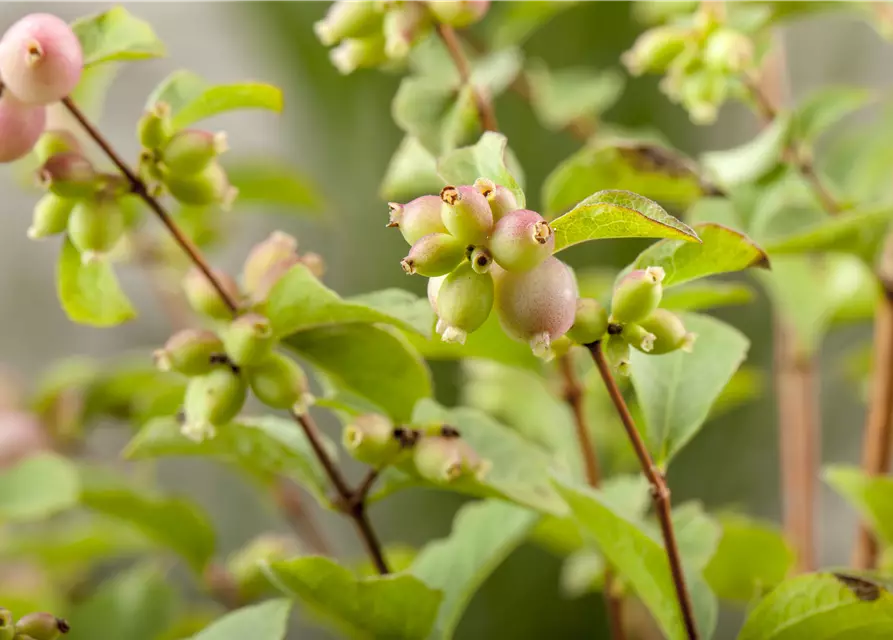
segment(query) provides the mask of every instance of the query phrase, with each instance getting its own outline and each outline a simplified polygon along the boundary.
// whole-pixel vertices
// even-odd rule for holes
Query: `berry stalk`
[[[462,46],[456,33],[452,26],[440,22],[437,26],[437,33],[444,44],[459,74],[461,82],[465,85],[469,85],[471,81],[471,74],[470,65],[467,58],[462,50]],[[498,131],[499,128],[492,102],[479,88],[474,87],[475,100],[483,128],[487,131]]]

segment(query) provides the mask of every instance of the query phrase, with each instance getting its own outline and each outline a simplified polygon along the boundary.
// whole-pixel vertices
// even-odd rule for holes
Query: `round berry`
[[[427,235],[437,233],[448,233],[447,229],[442,220],[441,215],[442,202],[438,196],[426,195],[415,199],[405,204],[389,202],[390,220],[387,226],[399,228],[406,241],[411,245],[415,244],[418,240]]]
[[[466,248],[464,244],[449,234],[437,233],[424,236],[413,244],[408,255],[401,263],[403,270],[408,274],[418,274],[429,277],[435,277],[447,274],[457,267],[465,256]]]
[[[612,320],[619,323],[636,322],[642,320],[652,313],[658,306],[662,297],[662,288],[661,283],[664,278],[664,270],[659,267],[649,267],[645,269],[634,270],[623,276],[616,286],[613,294],[611,310]]]
[[[214,286],[200,269],[193,267],[186,275],[183,280],[183,290],[190,305],[196,312],[209,317],[219,319],[229,318],[233,313]],[[218,282],[227,293],[231,299],[239,301],[240,297],[238,286],[233,278],[220,270],[213,270],[213,274]]]
[[[232,421],[242,409],[247,395],[247,387],[243,378],[228,367],[216,367],[206,374],[198,377],[191,378],[188,384],[184,401],[185,422],[181,430],[186,437],[199,441],[215,436],[216,428]]]
[[[497,221],[507,214],[520,208],[515,193],[503,185],[497,185],[491,180],[484,178],[480,178],[475,181],[474,185],[485,197],[490,205],[491,210],[494,220]]]
[[[270,355],[275,344],[275,339],[270,321],[262,315],[255,313],[248,313],[234,320],[222,333],[223,344],[227,355],[234,364],[241,367],[256,365],[262,362]]]
[[[442,190],[440,195],[442,202],[441,215],[443,223],[451,234],[464,243],[470,245],[484,245],[493,225],[493,216],[486,198],[474,186],[447,186]]]
[[[620,334],[610,334],[604,345],[605,355],[610,366],[620,374],[626,376],[630,374],[629,345]]]
[[[4,89],[0,95],[0,163],[10,162],[23,157],[35,146],[44,130],[46,119],[46,109],[42,106],[30,106],[22,103],[13,96],[10,91]]]
[[[92,198],[78,201],[72,210],[68,222],[68,232],[70,240],[79,251],[85,264],[103,256],[111,251],[122,237],[125,230],[125,223],[123,213],[115,198],[98,195]]]
[[[279,353],[272,353],[268,358],[258,365],[250,367],[247,371],[249,384],[256,397],[263,403],[273,408],[282,409],[296,409],[303,404],[308,404],[308,385],[306,376],[303,370],[297,362]]]
[[[268,272],[276,265],[283,261],[297,258],[298,241],[294,237],[281,231],[274,231],[264,240],[253,247],[246,258],[242,270],[242,279],[246,292],[250,295],[254,295]]]
[[[38,239],[61,233],[66,230],[70,216],[77,202],[72,199],[64,198],[53,193],[48,193],[41,198],[36,205],[33,212],[32,223],[27,232],[28,237],[32,239]]]
[[[434,0],[427,2],[429,9],[437,21],[458,28],[465,28],[480,21],[486,14],[490,5],[490,0]]]
[[[695,335],[686,331],[681,319],[676,314],[664,309],[656,309],[653,313],[639,323],[642,328],[653,336],[651,353],[657,355],[671,352],[679,349],[690,350],[695,339]]]
[[[653,352],[656,336],[652,333],[645,329],[642,325],[634,323],[628,323],[622,326],[622,331],[621,336],[626,343],[637,350],[645,353],[649,353]]]
[[[493,279],[490,274],[479,274],[474,271],[470,264],[466,262],[459,266],[444,279],[437,293],[436,307],[439,318],[444,324],[441,335],[444,342],[464,343],[467,335],[480,327],[487,319],[493,306],[494,294]]]
[[[153,355],[156,367],[163,371],[175,371],[188,376],[194,376],[206,374],[214,367],[214,357],[222,354],[224,350],[222,341],[214,332],[200,329],[184,329],[171,336],[162,349],[157,350]]]
[[[394,462],[402,448],[401,440],[395,434],[395,429],[393,423],[385,417],[377,414],[366,414],[357,417],[345,427],[342,433],[342,441],[346,450],[357,460],[376,467]]]
[[[602,339],[608,328],[608,318],[607,311],[597,300],[589,298],[582,298],[577,300],[574,322],[567,335],[574,343],[585,345],[590,344]]]
[[[503,216],[496,224],[491,235],[489,246],[494,259],[503,268],[510,271],[526,271],[539,265],[554,252],[554,235],[551,227],[540,214],[529,210],[517,210]]]
[[[152,107],[142,115],[137,125],[137,135],[141,145],[147,149],[159,149],[169,141],[174,131],[170,105],[165,102],[156,102]]]
[[[173,197],[183,204],[201,206],[219,204],[225,209],[229,207],[237,194],[237,190],[230,185],[228,177],[222,166],[216,162],[212,162],[198,173],[185,175],[168,171],[164,177],[164,183]]]
[[[226,134],[222,132],[214,134],[206,131],[186,129],[175,133],[165,145],[162,150],[161,159],[170,171],[177,174],[193,175],[204,170],[221,154],[227,150]]]
[[[79,141],[70,131],[63,129],[45,130],[38,140],[34,148],[35,153],[40,164],[46,163],[49,158],[57,154],[72,152],[77,153],[81,153],[82,149]]]
[[[466,441],[459,437],[439,435],[422,437],[415,446],[413,452],[413,462],[417,471],[423,478],[438,484],[449,483],[464,478],[481,481],[486,474],[490,466],[488,462],[482,459]]]
[[[101,183],[100,178],[92,164],[86,157],[75,151],[58,153],[49,157],[37,173],[41,185],[58,195],[71,198],[81,198],[90,196],[97,191]]]

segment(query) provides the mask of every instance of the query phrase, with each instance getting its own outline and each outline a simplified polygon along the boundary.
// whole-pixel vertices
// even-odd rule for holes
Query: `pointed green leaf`
[[[297,168],[282,160],[264,159],[245,160],[241,158],[237,161],[226,163],[225,167],[230,183],[238,189],[238,200],[240,207],[247,205],[256,205],[287,212],[299,212],[306,215],[318,215],[323,205],[321,196],[309,178],[301,173]]]
[[[860,110],[870,102],[872,97],[871,92],[863,88],[848,86],[832,86],[823,88],[809,96],[795,111],[792,131],[794,139],[808,143],[813,142],[838,122],[848,116]]]
[[[57,267],[57,293],[61,304],[68,317],[74,322],[97,327],[107,327],[119,325],[136,317],[136,312],[121,289],[111,264],[104,260],[83,264],[80,253],[67,237],[61,250]]]
[[[718,522],[704,511],[703,505],[696,501],[690,501],[673,508],[671,516],[679,550],[685,564],[691,569],[703,570],[717,549],[721,535],[721,528]],[[653,535],[654,539],[659,539],[659,528],[653,528]]]
[[[454,150],[442,156],[437,165],[439,175],[449,184],[471,184],[480,177],[487,178],[512,190],[516,197],[520,208],[525,206],[526,200],[522,187],[523,179],[517,162],[507,145],[507,138],[500,133],[485,132],[474,145]]]
[[[728,187],[750,183],[764,176],[781,162],[782,153],[788,140],[792,120],[789,114],[781,114],[752,140],[739,147],[727,150],[707,153],[702,156],[702,164],[716,179],[720,185]]]
[[[737,640],[841,640],[845,638],[857,638],[861,640],[880,640],[893,636],[893,597],[887,589],[869,579],[843,574],[820,573],[798,576],[779,585],[751,611]]]
[[[883,476],[875,477],[869,476],[858,468],[838,465],[825,468],[824,475],[825,481],[849,502],[867,522],[871,523],[872,528],[886,544],[893,544],[893,478]]]
[[[179,111],[185,106],[199,96],[209,85],[203,78],[191,71],[183,69],[173,72],[158,84],[146,100],[145,109],[150,110],[156,103],[161,102],[168,104],[172,113]]]
[[[423,147],[435,156],[439,156],[473,140],[480,130],[479,117],[471,87],[457,87],[451,82],[439,77],[420,77],[408,76],[403,79],[392,103],[392,115],[395,122],[402,130],[419,141]]]
[[[518,76],[522,68],[524,58],[523,53],[517,48],[509,47],[493,51],[475,60],[472,65],[471,82],[473,86],[483,88],[491,98],[499,95],[505,91]]]
[[[712,275],[738,271],[754,267],[769,268],[769,259],[765,252],[747,236],[732,229],[713,223],[696,224],[693,228],[702,241],[698,244],[674,239],[666,239],[652,245],[640,254],[632,265],[632,269],[641,269],[652,266],[662,267],[665,272],[663,287],[669,287]]]
[[[286,599],[274,599],[258,604],[237,609],[222,617],[194,636],[190,640],[260,640],[285,640],[291,603]]]
[[[444,594],[434,631],[429,637],[451,639],[462,615],[475,592],[502,561],[523,542],[537,519],[534,512],[502,502],[491,500],[468,504],[457,512],[450,537],[430,543],[422,549],[408,571],[430,587],[440,590]]]
[[[705,421],[714,402],[745,358],[749,347],[749,340],[735,328],[710,317],[696,314],[684,314],[682,318],[687,330],[697,335],[691,354],[680,350],[662,355],[650,355],[631,349],[631,378],[644,419],[651,451],[660,464],[666,464],[698,431]]]
[[[380,194],[383,199],[395,201],[408,201],[419,196],[439,192],[443,186],[443,181],[437,173],[437,160],[415,137],[405,136],[391,158],[380,188]]]
[[[25,459],[14,466],[0,472],[0,523],[39,520],[61,511],[74,507],[78,503],[79,487],[79,480],[77,472],[70,462],[60,456],[43,452]]]
[[[742,366],[734,374],[712,405],[707,420],[714,420],[739,407],[761,397],[766,386],[765,373],[754,367]]]
[[[412,327],[417,334],[424,336],[431,336],[434,320],[434,313],[427,297],[419,297],[404,289],[390,288],[349,297],[346,302],[365,306],[402,322],[404,326]]]
[[[359,578],[330,559],[321,557],[304,557],[271,564],[267,570],[271,582],[283,592],[304,602],[312,612],[321,617],[349,638],[366,639],[388,638],[395,640],[420,640],[427,637],[433,625],[442,596],[440,592],[431,589],[415,577],[408,575],[393,575]]]
[[[886,234],[886,230],[893,219],[893,207],[880,207],[874,209],[857,212],[849,212],[845,215],[832,217],[787,236],[766,241],[766,250],[772,254],[816,253],[826,251],[853,253],[871,260],[874,256],[874,252]]]
[[[753,302],[755,293],[753,289],[742,283],[733,283],[713,281],[703,281],[673,287],[664,291],[661,303],[661,307],[675,311],[697,311],[710,308],[743,305]]]
[[[555,252],[576,244],[591,240],[615,238],[677,238],[690,242],[699,242],[698,236],[691,228],[667,213],[658,204],[632,192],[608,190],[598,192],[579,202],[573,209],[551,222],[555,235]]]
[[[526,41],[537,29],[549,22],[552,18],[575,5],[575,1],[531,0],[526,2],[498,4],[493,7],[494,11],[500,9],[501,13],[498,20],[488,20],[483,24],[492,28],[492,35],[493,47],[498,49],[512,45],[519,45]]]
[[[160,41],[149,23],[133,16],[124,8],[119,6],[98,14],[76,20],[72,23],[72,27],[81,44],[83,51],[85,67],[108,62],[146,59],[164,56],[166,52],[164,44]]]
[[[588,67],[580,67],[550,70],[542,61],[533,61],[527,71],[527,78],[531,93],[530,102],[540,121],[546,126],[555,130],[563,129],[576,120],[582,118],[595,118],[613,106],[619,98],[623,90],[625,82],[623,75],[614,70],[596,71]],[[585,197],[585,193],[579,197]]]

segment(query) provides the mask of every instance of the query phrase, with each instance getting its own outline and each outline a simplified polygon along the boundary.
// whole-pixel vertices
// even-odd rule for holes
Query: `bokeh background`
[[[325,11],[327,2],[150,3],[125,3],[132,12],[150,21],[169,48],[169,58],[127,66],[112,87],[100,122],[102,130],[131,159],[138,153],[133,129],[149,91],[172,70],[187,67],[215,83],[255,78],[282,86],[287,106],[281,117],[257,112],[219,118],[210,124],[229,133],[233,154],[282,156],[295,163],[316,183],[326,202],[325,215],[314,221],[288,212],[228,216],[233,242],[213,255],[214,263],[234,273],[249,247],[277,227],[299,236],[302,247],[322,254],[327,264],[326,283],[344,295],[396,285],[421,291],[422,283],[407,280],[396,263],[403,254],[402,240],[385,229],[387,207],[377,192],[388,162],[402,136],[390,115],[390,102],[401,78],[374,70],[340,77],[312,33],[312,25]],[[164,341],[170,329],[144,279],[137,272],[124,272],[124,286],[139,308],[139,319],[113,330],[98,330],[71,324],[60,310],[53,287],[57,241],[33,243],[24,238],[36,194],[23,189],[11,171],[0,171],[0,362],[31,382],[58,357],[76,355],[104,356],[135,349],[149,350]],[[670,479],[676,500],[701,499],[709,509],[735,504],[760,517],[779,519],[777,450],[773,392],[768,381],[761,399],[710,424],[674,463]],[[501,566],[476,596],[460,628],[460,638],[592,637],[602,606],[597,593],[572,602],[557,592],[559,561],[527,545]],[[851,15],[830,13],[809,17],[783,30],[792,100],[826,84],[849,83],[889,90],[893,50],[870,27]],[[618,59],[640,30],[629,2],[581,2],[535,33],[524,49],[554,67],[578,65],[621,70]],[[233,475],[205,463],[168,462],[161,466],[161,483],[191,495],[210,511],[221,533],[221,552],[232,550],[263,527],[286,529],[273,508]],[[605,115],[606,122],[656,128],[687,154],[733,146],[751,137],[758,126],[742,106],[727,106],[715,126],[697,128],[658,92],[656,78],[629,79],[622,100]],[[839,357],[845,348],[868,337],[868,325],[833,333],[824,351],[822,376],[823,446],[825,461],[856,460],[864,412],[855,389],[839,374]],[[569,134],[544,131],[523,99],[509,93],[497,101],[497,117],[527,175],[528,198],[535,207],[545,175],[580,145]],[[446,534],[459,500],[443,494],[411,492],[375,507],[372,516],[387,541],[415,545]],[[824,565],[845,563],[854,531],[854,515],[828,492],[823,493],[821,559]],[[771,370],[771,323],[764,295],[756,304],[719,315],[747,332],[753,342],[748,364]],[[623,265],[644,246],[632,240],[587,245],[567,254],[572,265]],[[31,11],[49,11],[68,19],[107,8],[111,3],[30,3],[0,2],[0,27]],[[320,513],[321,524],[340,554],[359,554],[352,531],[339,517]],[[457,367],[436,365],[437,398],[448,403],[456,401]],[[114,457],[128,436],[119,429],[103,429],[92,446],[96,455]],[[308,639],[330,637],[307,623],[292,636]],[[724,624],[734,624],[737,613],[724,612]],[[716,637],[731,637],[727,626]],[[334,434],[335,423],[323,423]]]

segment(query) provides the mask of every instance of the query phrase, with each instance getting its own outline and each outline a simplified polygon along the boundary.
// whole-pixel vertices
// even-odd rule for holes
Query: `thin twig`
[[[297,486],[290,480],[281,475],[275,481],[272,486],[273,497],[279,510],[298,537],[317,553],[328,556],[333,555],[328,543],[322,533],[318,523],[312,512],[308,509],[303,496]]]
[[[202,272],[233,313],[238,311],[238,301],[231,297],[221,283],[197,246],[185,235],[159,201],[150,193],[145,184],[117,153],[101,133],[77,106],[69,96],[61,101],[87,133],[117,167],[130,183],[132,192],[139,196],[154,212],[192,261]],[[291,411],[291,416],[300,425],[325,471],[344,504],[351,504],[353,492],[346,480],[324,447],[315,424],[309,414]],[[353,520],[363,542],[378,571],[383,575],[389,572],[379,541],[367,517],[364,503],[358,503],[346,512]]]
[[[365,502],[371,490],[378,478],[380,472],[378,468],[371,467],[368,471],[365,477],[357,488],[354,495],[355,501]]]
[[[456,68],[462,83],[471,86],[474,93],[475,101],[483,128],[488,131],[498,131],[499,129],[492,102],[482,89],[471,85],[471,69],[455,30],[450,26],[442,23],[437,25],[437,32],[445,46]]]
[[[680,554],[672,522],[670,492],[662,472],[655,464],[636,426],[623,397],[613,377],[599,341],[586,346],[590,352],[638,459],[643,472],[650,484],[655,510],[660,526],[671,574],[683,620],[689,640],[695,640],[699,638],[692,604],[685,580]]]

